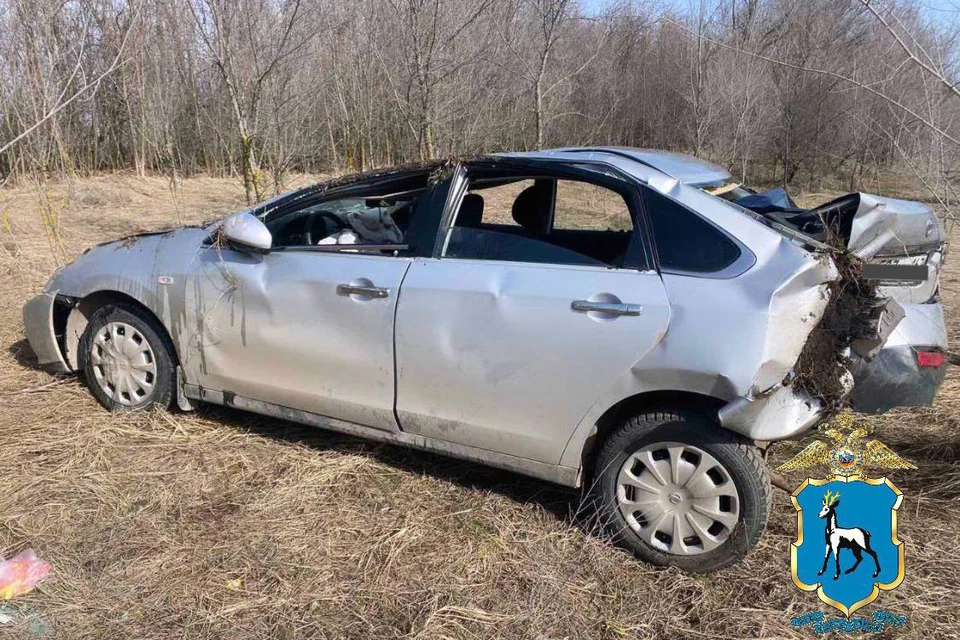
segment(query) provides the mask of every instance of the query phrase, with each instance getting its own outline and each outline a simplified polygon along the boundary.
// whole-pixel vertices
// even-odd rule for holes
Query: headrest
[[[515,200],[512,207],[512,218],[529,233],[534,236],[546,235],[551,206],[552,190],[551,183],[547,181],[537,182],[520,193]]]
[[[464,196],[457,218],[455,226],[462,227],[479,228],[480,226],[484,209],[484,200],[481,195],[474,193],[469,193]]]

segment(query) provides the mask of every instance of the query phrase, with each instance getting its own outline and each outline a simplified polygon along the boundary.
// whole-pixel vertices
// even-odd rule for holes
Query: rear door
[[[553,172],[540,167],[500,169],[471,166],[451,186],[444,228],[435,257],[414,259],[404,280],[396,320],[397,414],[403,431],[543,462],[557,463],[571,433],[596,400],[660,341],[669,323],[669,308],[662,280],[650,265],[645,242],[637,227],[637,199],[628,184],[586,172]]]

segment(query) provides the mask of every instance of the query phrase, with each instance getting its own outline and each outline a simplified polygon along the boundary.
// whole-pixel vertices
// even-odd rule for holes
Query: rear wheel
[[[637,415],[628,420],[606,440],[597,457],[596,488],[599,494],[599,514],[606,529],[616,542],[652,564],[677,567],[691,572],[708,572],[728,566],[738,561],[757,543],[767,521],[770,505],[770,483],[761,455],[755,447],[706,418],[675,412],[655,412]]]
[[[163,329],[155,319],[134,306],[120,303],[104,305],[93,314],[80,341],[79,352],[82,359],[81,366],[88,386],[95,397],[103,406],[113,411],[142,409],[154,406],[169,408],[172,402],[175,385],[175,368],[172,348]]]

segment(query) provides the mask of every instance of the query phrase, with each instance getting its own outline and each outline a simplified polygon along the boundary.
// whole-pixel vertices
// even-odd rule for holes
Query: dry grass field
[[[40,187],[27,185],[0,191],[0,551],[6,558],[30,544],[54,569],[33,593],[0,605],[16,621],[0,626],[0,637],[45,638],[569,638],[810,638],[812,629],[791,629],[790,616],[823,608],[814,595],[798,591],[789,576],[789,549],[797,522],[787,494],[776,490],[771,521],[759,546],[742,564],[714,575],[697,576],[649,567],[584,530],[576,519],[577,494],[505,472],[218,408],[204,407],[191,414],[110,414],[101,409],[76,377],[54,377],[38,369],[22,329],[21,307],[60,263],[91,245],[129,232],[216,217],[242,205],[242,187],[235,181],[190,178],[173,191],[165,179],[110,176]],[[956,638],[960,622],[960,370],[951,371],[934,408],[891,412],[880,420],[879,437],[920,468],[893,476],[905,493],[899,534],[906,544],[907,580],[860,614],[881,608],[909,616],[908,626],[887,637]],[[960,260],[949,261],[941,284],[953,342],[960,340]],[[782,461],[800,447],[794,442],[773,447],[773,460]]]

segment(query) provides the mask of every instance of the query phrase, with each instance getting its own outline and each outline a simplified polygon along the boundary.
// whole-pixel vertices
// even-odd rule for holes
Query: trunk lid
[[[867,262],[862,276],[880,286],[879,295],[895,299],[899,302],[916,304],[931,301],[936,295],[945,251],[946,233],[933,208],[929,204],[862,193],[851,193],[810,209],[799,208],[781,188],[760,193],[754,193],[738,198],[733,202],[771,221],[821,243],[845,247],[857,257]]]
[[[848,249],[862,259],[910,257],[928,254],[941,248],[946,240],[945,232],[932,207],[924,203],[889,198],[861,193],[852,193],[807,211],[806,215],[820,218],[825,224],[825,231],[834,231],[845,241]]]
[[[946,239],[946,234],[932,207],[924,203],[896,199],[862,193],[851,193],[810,209],[798,208],[780,188],[739,198],[734,203],[802,233],[820,242],[829,243],[833,239],[839,239],[849,250],[862,259],[899,257],[923,255],[941,249]]]

